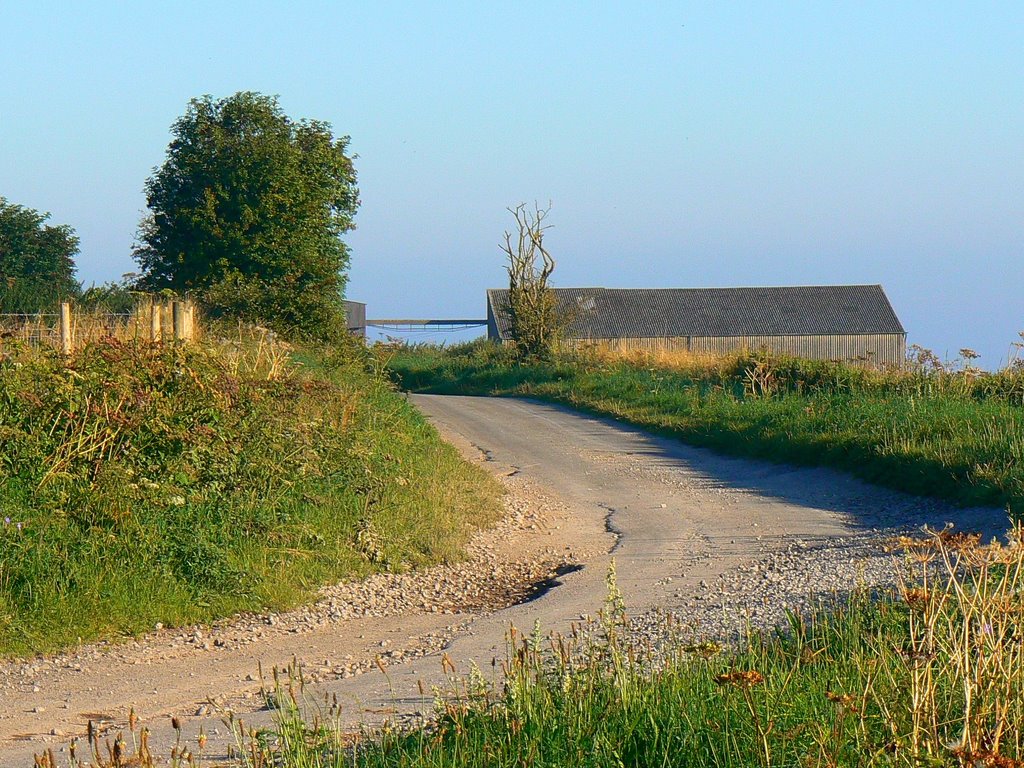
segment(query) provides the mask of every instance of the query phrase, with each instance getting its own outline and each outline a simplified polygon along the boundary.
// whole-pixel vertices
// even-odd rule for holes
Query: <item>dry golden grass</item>
[[[602,362],[623,362],[637,366],[665,368],[700,375],[715,374],[724,376],[743,360],[749,358],[749,352],[736,352],[724,354],[701,353],[682,350],[627,350],[619,351],[601,348],[596,348],[593,354]]]
[[[1024,551],[1021,526],[1016,526],[1009,535],[1009,543],[982,543],[977,535],[952,534],[947,530],[933,532],[921,539],[900,540],[909,567],[900,589],[908,608],[908,644],[901,651],[909,671],[911,731],[910,739],[915,759],[950,753],[966,765],[1003,765],[993,758],[1024,753],[1020,725],[1024,720],[1024,644],[1020,643],[1024,626]]]

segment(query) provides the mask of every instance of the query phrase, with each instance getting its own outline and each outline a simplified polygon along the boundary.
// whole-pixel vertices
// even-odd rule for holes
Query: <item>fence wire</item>
[[[118,313],[85,311],[71,313],[71,327],[74,346],[78,347],[107,338],[128,339],[148,338],[148,319],[140,313]],[[60,315],[56,313],[0,313],[0,347],[14,343],[20,343],[36,348],[47,346],[57,348],[61,347]]]

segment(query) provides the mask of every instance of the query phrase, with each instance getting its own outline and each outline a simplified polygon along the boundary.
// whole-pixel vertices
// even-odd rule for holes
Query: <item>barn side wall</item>
[[[559,343],[562,348],[569,349],[583,349],[590,348],[605,349],[617,352],[641,351],[650,352],[676,351],[681,352],[690,351],[690,337],[654,337],[652,338],[631,338],[585,339],[562,338]]]
[[[366,304],[364,303],[345,300],[344,306],[346,317],[346,322],[349,332],[357,336],[366,337]]]
[[[765,348],[773,352],[807,358],[843,361],[870,361],[877,365],[900,366],[904,364],[906,353],[906,335],[898,334],[864,335],[796,336],[700,337],[589,339],[565,339],[563,345],[571,348],[596,347],[619,351],[640,350],[654,352],[688,351],[698,354],[724,354],[745,349],[754,350]]]

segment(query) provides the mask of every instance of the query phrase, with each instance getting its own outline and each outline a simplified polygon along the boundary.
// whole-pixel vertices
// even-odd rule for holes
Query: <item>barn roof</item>
[[[606,338],[716,337],[820,335],[905,334],[904,329],[880,285],[841,285],[833,286],[638,289],[575,288],[554,288],[560,310],[568,320],[566,335],[570,338],[595,339]],[[489,289],[487,293],[488,306],[495,320],[500,339],[508,338],[508,289]]]

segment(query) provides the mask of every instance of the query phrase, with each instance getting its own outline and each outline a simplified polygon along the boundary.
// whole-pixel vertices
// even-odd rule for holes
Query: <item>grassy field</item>
[[[497,483],[456,454],[359,351],[292,350],[261,335],[219,339],[211,332],[201,344],[184,346],[111,341],[91,345],[66,361],[55,352],[7,343],[0,352],[0,653],[11,655],[53,650],[85,640],[135,634],[155,626],[201,622],[243,611],[286,608],[308,599],[322,583],[385,569],[400,570],[460,557],[460,548],[474,527],[493,521],[499,510]]]
[[[1024,511],[1024,370],[1019,365],[991,375],[969,368],[950,371],[932,362],[904,372],[879,372],[843,364],[743,354],[717,359],[563,355],[551,361],[521,364],[506,350],[483,341],[451,348],[413,347],[398,350],[388,362],[400,386],[417,392],[531,396],[618,418],[645,428],[728,453],[807,465],[825,465],[843,468],[867,480],[912,493],[942,497],[962,503],[1006,506],[1019,517]]]

